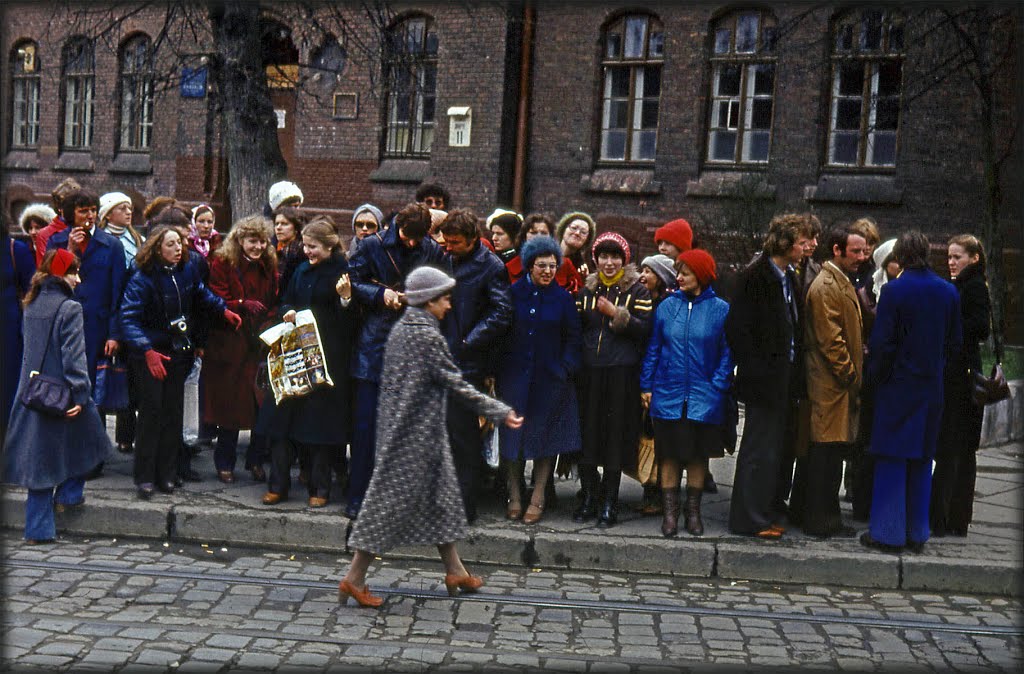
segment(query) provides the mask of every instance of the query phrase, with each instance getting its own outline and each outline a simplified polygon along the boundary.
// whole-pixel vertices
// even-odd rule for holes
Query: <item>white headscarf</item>
[[[889,280],[885,268],[885,260],[889,257],[893,250],[897,239],[890,239],[877,246],[873,252],[872,257],[875,264],[876,268],[872,275],[873,283],[873,292],[877,303],[880,296],[880,292],[883,285]]]

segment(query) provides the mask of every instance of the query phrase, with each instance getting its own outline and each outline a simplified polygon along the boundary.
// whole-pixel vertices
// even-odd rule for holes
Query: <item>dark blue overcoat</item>
[[[74,296],[83,307],[86,354],[90,379],[94,385],[97,359],[102,356],[105,342],[110,339],[120,341],[119,310],[126,277],[124,249],[120,241],[104,230],[96,227],[83,255],[73,250],[81,259],[80,274],[81,282],[75,290]],[[51,236],[47,243],[47,250],[58,248],[67,248],[71,227]]]
[[[876,400],[872,431],[871,452],[882,457],[905,459],[932,459],[935,454],[943,406],[943,376],[946,365],[961,349],[961,321],[958,296],[952,284],[942,279],[929,269],[908,268],[900,276],[883,287],[879,299],[877,315],[871,337],[868,375],[876,385]]]
[[[578,451],[581,443],[577,401],[571,375],[580,368],[582,361],[581,324],[573,296],[555,283],[543,288],[534,285],[528,275],[511,286],[513,313],[512,328],[506,339],[497,377],[497,395],[526,420],[520,429],[500,428],[500,454],[507,459],[531,459]]]
[[[26,244],[3,236],[0,240],[0,302],[2,302],[2,321],[0,349],[0,413],[0,428],[5,428],[18,383],[22,357],[22,313],[19,296],[27,292],[35,269],[35,264],[32,252]]]

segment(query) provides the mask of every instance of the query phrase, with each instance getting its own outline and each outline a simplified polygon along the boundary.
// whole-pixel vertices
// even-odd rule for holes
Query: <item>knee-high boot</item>
[[[694,536],[700,536],[705,532],[701,518],[701,503],[703,490],[699,488],[686,487],[686,504],[685,513],[686,521],[685,525],[687,532]]]
[[[661,527],[662,534],[666,537],[674,537],[678,532],[678,520],[680,513],[680,487],[666,489],[662,488],[663,510],[663,521]]]
[[[600,528],[608,528],[617,524],[618,520],[618,498],[621,476],[621,471],[617,470],[610,471],[606,470],[603,480],[603,505],[596,525]]]
[[[581,495],[579,507],[574,511],[573,518],[574,522],[584,522],[594,517],[597,513],[597,500],[598,478],[596,466],[590,466],[580,465],[579,470],[581,485]]]

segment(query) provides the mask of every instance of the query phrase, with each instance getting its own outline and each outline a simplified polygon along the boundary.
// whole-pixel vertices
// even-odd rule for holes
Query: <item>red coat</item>
[[[206,422],[233,429],[250,429],[254,424],[261,394],[256,385],[256,374],[259,362],[264,355],[258,337],[276,304],[277,292],[277,276],[259,263],[243,258],[239,269],[232,266],[226,258],[211,254],[210,289],[225,301],[228,308],[241,316],[244,322],[237,332],[219,323],[211,325],[201,373],[205,390],[203,417]],[[242,300],[257,300],[267,308],[254,315],[245,310]]]
[[[566,290],[575,297],[579,290],[583,285],[583,278],[577,271],[574,264],[567,258],[563,258],[562,264],[556,274],[555,281],[558,285]],[[519,280],[524,274],[521,257],[517,255],[506,263],[506,269],[508,273],[510,284]]]

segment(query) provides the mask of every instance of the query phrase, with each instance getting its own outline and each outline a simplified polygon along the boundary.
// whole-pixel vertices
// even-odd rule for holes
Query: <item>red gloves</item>
[[[241,317],[237,314],[228,309],[225,309],[223,315],[226,322],[231,326],[233,330],[238,330],[242,323]]]
[[[146,364],[151,375],[158,381],[163,381],[167,375],[166,370],[162,361],[169,361],[170,357],[162,354],[152,349],[148,349],[144,354]]]
[[[266,312],[266,307],[261,301],[248,299],[246,300],[240,300],[238,308],[251,316]]]

